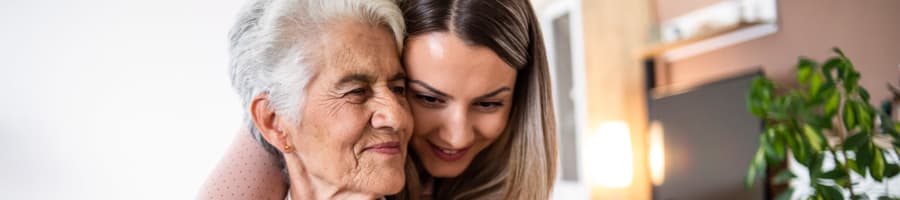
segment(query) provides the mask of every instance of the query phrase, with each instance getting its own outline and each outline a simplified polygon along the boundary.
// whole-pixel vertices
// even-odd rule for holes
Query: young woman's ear
[[[250,113],[253,119],[253,123],[265,140],[283,153],[293,153],[294,149],[289,137],[288,133],[283,130],[280,123],[280,118],[275,111],[271,109],[270,104],[271,103],[266,93],[262,93],[253,98],[250,105]]]

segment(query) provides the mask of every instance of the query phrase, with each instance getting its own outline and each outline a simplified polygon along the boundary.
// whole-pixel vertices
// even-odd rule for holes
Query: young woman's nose
[[[458,149],[469,147],[474,141],[475,133],[468,118],[468,114],[466,108],[457,108],[459,109],[454,109],[447,115],[446,122],[444,129],[440,134],[441,139],[451,148]]]

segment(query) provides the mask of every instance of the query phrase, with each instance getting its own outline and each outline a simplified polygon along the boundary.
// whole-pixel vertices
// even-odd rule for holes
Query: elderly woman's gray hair
[[[302,109],[305,87],[316,72],[315,62],[316,50],[324,45],[318,39],[325,33],[324,28],[340,20],[353,20],[387,28],[393,34],[398,49],[402,52],[404,32],[404,24],[401,12],[393,0],[252,0],[240,13],[230,33],[230,73],[232,84],[241,99],[244,112],[244,123],[257,140],[261,142],[270,153],[281,154],[276,149],[262,139],[259,130],[255,127],[249,112],[250,101],[257,95],[266,93],[271,101],[271,109],[277,113],[297,121],[301,120],[297,114]],[[283,163],[282,156],[277,156]]]

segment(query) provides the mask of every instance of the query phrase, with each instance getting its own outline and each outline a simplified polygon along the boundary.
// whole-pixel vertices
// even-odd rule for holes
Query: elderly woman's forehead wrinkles
[[[396,73],[389,79],[388,78],[388,82],[400,81],[404,81],[404,83],[407,79],[407,75],[402,71],[400,71]]]
[[[351,67],[357,61],[351,53],[349,49],[345,48],[341,44],[341,46],[322,47],[328,49],[325,51],[331,51],[331,57],[326,59],[329,59],[335,67],[338,67],[342,69]]]
[[[350,73],[345,75],[341,77],[337,83],[337,85],[342,85],[350,83],[358,82],[363,83],[370,83],[375,82],[375,77],[369,74],[354,72],[355,73]]]

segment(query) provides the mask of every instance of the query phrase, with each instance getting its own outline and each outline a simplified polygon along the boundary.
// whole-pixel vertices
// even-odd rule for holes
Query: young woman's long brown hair
[[[462,174],[454,178],[440,178],[434,179],[433,199],[548,199],[554,183],[556,171],[557,151],[556,131],[549,72],[542,36],[534,11],[528,0],[407,0],[400,3],[406,22],[408,38],[432,32],[445,32],[452,33],[470,45],[487,47],[497,54],[501,59],[518,71],[511,112],[505,130],[496,141],[480,153]],[[411,176],[407,182],[408,192],[420,191],[420,181],[429,178],[420,165],[417,170],[422,178]],[[417,159],[415,154],[411,156],[413,160]]]

